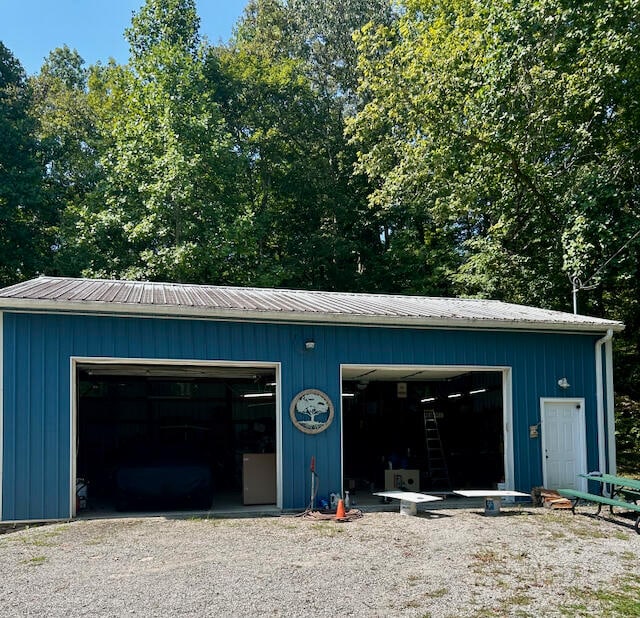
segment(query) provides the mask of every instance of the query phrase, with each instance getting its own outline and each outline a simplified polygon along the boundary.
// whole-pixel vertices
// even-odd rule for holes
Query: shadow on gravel
[[[590,519],[607,522],[622,528],[625,528],[637,532],[636,521],[638,514],[634,512],[619,513],[615,513],[611,516],[597,515],[596,513],[578,512],[577,511],[576,516],[583,516]],[[634,523],[628,523],[624,520],[632,520]]]
[[[62,523],[57,521],[55,522],[35,522],[31,523],[9,524],[0,524],[0,535],[12,533],[27,529],[41,527],[49,525],[57,524]]]
[[[534,514],[530,511],[520,510],[503,510],[497,515],[485,515],[483,511],[477,511],[473,513],[474,515],[489,519],[498,518],[498,519],[506,517],[532,516]]]
[[[431,520],[451,518],[453,516],[448,514],[432,511],[418,511],[415,517],[422,519],[427,519]]]

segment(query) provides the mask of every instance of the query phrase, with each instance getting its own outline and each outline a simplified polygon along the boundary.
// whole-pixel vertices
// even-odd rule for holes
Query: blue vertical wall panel
[[[586,403],[589,469],[597,467],[596,402],[594,347],[597,335],[551,333],[355,327],[348,326],[237,323],[201,320],[15,313],[4,313],[4,376],[2,478],[2,520],[64,518],[69,516],[71,475],[70,357],[100,357],[270,362],[281,363],[283,504],[284,508],[303,508],[309,500],[310,482],[309,463],[315,456],[323,494],[341,489],[341,364],[503,366],[512,368],[513,432],[516,488],[526,490],[542,483],[542,461],[539,439],[529,438],[529,426],[540,422],[540,397],[585,397]],[[336,413],[334,424],[321,434],[311,436],[298,431],[289,420],[289,403],[299,390],[312,387],[325,391],[334,402]],[[556,385],[559,377],[568,377],[572,388],[566,393]],[[306,351],[303,343],[309,338],[316,340],[315,350]]]

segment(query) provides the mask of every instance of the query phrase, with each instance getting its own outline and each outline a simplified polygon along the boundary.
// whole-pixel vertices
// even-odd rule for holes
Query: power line
[[[640,235],[640,229],[638,229],[635,234],[631,237],[610,257],[588,278],[583,282],[576,274],[568,276],[572,284],[573,306],[573,310],[574,314],[577,314],[577,293],[581,290],[591,290],[598,286],[597,282],[590,285],[586,284],[595,277],[616,257],[636,238]]]
[[[640,228],[616,253],[615,253],[599,268],[584,282],[585,284],[594,277],[602,270],[619,254],[637,237],[640,235]]]

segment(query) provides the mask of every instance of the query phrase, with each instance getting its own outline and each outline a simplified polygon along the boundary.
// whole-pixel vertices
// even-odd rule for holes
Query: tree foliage
[[[0,261],[0,285],[6,285],[34,275],[47,264],[48,248],[53,241],[52,230],[55,220],[42,196],[41,178],[43,172],[37,157],[36,123],[31,113],[32,93],[22,66],[9,50],[0,41],[0,243],[2,247],[2,257]]]
[[[575,2],[556,0],[523,3],[473,0],[411,0],[391,27],[367,27],[359,38],[362,74],[361,94],[366,103],[351,127],[353,139],[361,147],[360,168],[376,186],[370,197],[372,208],[387,215],[396,234],[406,232],[407,222],[423,216],[438,236],[453,238],[449,258],[455,266],[450,277],[458,292],[568,309],[570,298],[567,274],[590,274],[638,223],[636,214],[637,140],[631,136],[637,127],[637,77],[638,29],[628,18],[639,13],[636,1]],[[603,298],[593,297],[592,310],[604,312]]]
[[[570,275],[597,288],[578,293],[582,310],[619,317],[637,326],[638,222],[639,43],[638,0],[577,1],[573,0],[408,0],[391,4],[385,0],[250,0],[230,43],[216,47],[200,39],[195,0],[146,0],[125,33],[130,45],[130,64],[86,67],[77,52],[65,47],[52,51],[39,74],[27,80],[11,53],[3,47],[3,96],[5,236],[21,249],[6,257],[5,282],[49,267],[70,274],[428,293],[481,295],[558,308],[570,308]]]
[[[37,121],[38,158],[43,174],[41,181],[42,197],[55,214],[55,232],[56,239],[51,248],[54,253],[52,263],[56,269],[67,270],[68,266],[63,261],[66,256],[66,238],[75,235],[77,206],[94,190],[102,175],[99,163],[99,155],[102,146],[95,113],[90,104],[87,83],[88,73],[83,60],[76,51],[65,46],[52,51],[46,59],[39,74],[29,79],[33,94],[32,115]]]
[[[346,144],[341,103],[321,88],[314,78],[315,72],[302,48],[304,44],[293,36],[300,10],[274,0],[260,0],[249,4],[232,43],[215,54],[224,86],[221,90],[221,103],[244,167],[242,182],[253,222],[254,264],[247,273],[255,273],[255,281],[265,284],[332,289],[358,289],[362,284],[363,261],[368,253],[372,231],[362,218],[366,200],[363,183],[352,178],[352,164],[356,153]]]
[[[184,281],[227,280],[233,277],[234,255],[238,253],[234,225],[243,215],[228,189],[225,177],[233,171],[234,159],[226,127],[204,73],[204,50],[198,37],[198,21],[193,0],[149,0],[135,17],[127,33],[131,51],[130,65],[123,67],[112,64],[94,69],[89,82],[101,132],[108,145],[100,157],[105,179],[79,208],[75,252],[85,261],[83,272],[106,277],[161,279]]]

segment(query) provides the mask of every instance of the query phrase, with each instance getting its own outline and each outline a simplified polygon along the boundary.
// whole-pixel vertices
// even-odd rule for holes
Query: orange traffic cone
[[[339,499],[336,512],[336,516],[335,517],[337,521],[344,520],[346,517],[344,503],[343,499]]]

